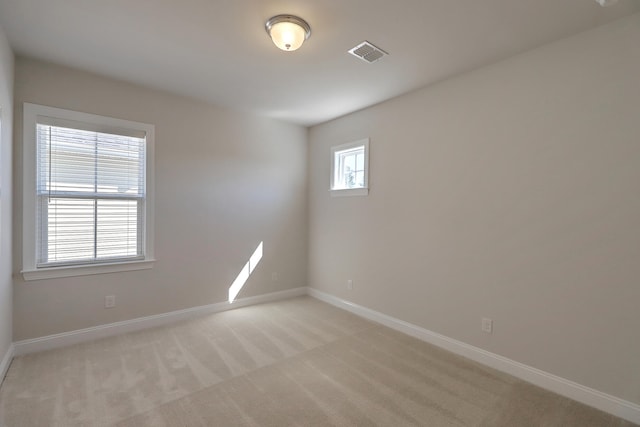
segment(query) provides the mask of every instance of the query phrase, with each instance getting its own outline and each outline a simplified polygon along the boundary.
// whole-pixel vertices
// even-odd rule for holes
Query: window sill
[[[153,267],[155,259],[147,259],[147,260],[113,263],[74,266],[52,267],[29,270],[24,270],[21,272],[25,281],[30,281],[46,279],[91,275],[149,269]]]
[[[368,196],[369,188],[353,188],[351,189],[331,189],[329,190],[332,197],[356,196]]]

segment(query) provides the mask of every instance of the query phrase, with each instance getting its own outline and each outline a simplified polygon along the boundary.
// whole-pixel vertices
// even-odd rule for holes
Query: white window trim
[[[369,192],[369,138],[363,139],[331,147],[330,152],[331,165],[330,172],[330,184],[329,189],[331,197],[356,196],[367,196]],[[335,155],[336,152],[344,151],[350,149],[359,147],[364,145],[364,187],[344,189],[338,189],[334,188],[335,184],[334,180],[336,172]]]
[[[24,103],[23,110],[23,262],[22,274],[26,281],[45,279],[100,274],[153,268],[154,260],[154,137],[155,129],[153,125],[108,117],[28,103]],[[37,228],[36,207],[37,200],[36,189],[37,166],[36,159],[36,126],[39,116],[91,124],[100,127],[129,131],[146,132],[146,188],[144,244],[143,252],[145,256],[142,260],[68,266],[36,267],[36,232]]]

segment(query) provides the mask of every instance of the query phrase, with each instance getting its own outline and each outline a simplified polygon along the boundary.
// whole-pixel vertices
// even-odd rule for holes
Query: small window
[[[24,126],[25,144],[25,176],[24,273],[26,280],[148,268],[152,253],[151,238],[152,207],[150,196],[153,126],[132,122],[30,104],[25,104]],[[87,267],[100,267],[93,270]]]
[[[368,159],[369,139],[364,139],[355,142],[332,147],[331,154],[332,169],[330,186],[331,194],[335,196],[350,195],[368,195]]]

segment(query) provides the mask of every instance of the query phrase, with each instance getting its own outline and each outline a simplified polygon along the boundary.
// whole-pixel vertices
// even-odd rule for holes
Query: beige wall
[[[640,14],[538,49],[310,129],[310,213],[309,282],[312,287],[481,348],[636,403],[640,403],[640,192]],[[333,198],[329,194],[329,147],[370,136],[370,196]],[[481,333],[481,316],[494,319],[494,334]],[[345,280],[354,279],[354,289],[348,292]]]
[[[13,113],[13,79],[14,55],[0,27],[0,122],[1,126],[0,141],[0,363],[8,351],[12,341],[12,277],[11,273],[12,257],[12,127]]]
[[[251,115],[233,112],[183,98],[142,88],[71,69],[18,58],[15,77],[15,153],[16,183],[15,230],[21,230],[21,149],[22,103],[29,102],[154,124],[156,137],[155,158],[155,254],[158,261],[152,270],[26,282],[21,279],[21,233],[16,237],[15,256],[14,341],[208,304],[226,301],[229,287],[259,243],[264,240],[264,257],[238,297],[252,296],[306,285],[307,269],[307,207],[306,190],[307,132],[305,128]],[[105,295],[116,295],[117,308],[107,310],[103,308]],[[272,281],[272,272],[278,273],[278,281]]]

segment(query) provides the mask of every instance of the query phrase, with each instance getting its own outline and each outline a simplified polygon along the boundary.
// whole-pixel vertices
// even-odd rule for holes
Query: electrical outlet
[[[114,295],[109,295],[111,296],[105,296],[105,305],[104,303],[105,308],[114,308],[116,304],[115,297]]]
[[[492,333],[493,327],[493,323],[492,319],[488,318],[482,318],[481,327],[483,332],[490,333]]]
[[[349,290],[353,290],[353,280],[349,279],[348,281],[347,279],[347,289]]]

